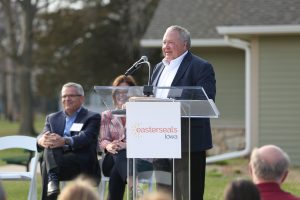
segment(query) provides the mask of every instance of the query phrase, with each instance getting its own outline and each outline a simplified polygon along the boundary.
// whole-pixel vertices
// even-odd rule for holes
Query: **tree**
[[[7,62],[5,71],[9,73],[4,80],[11,80],[4,83],[6,94],[6,111],[12,113],[10,119],[20,118],[20,133],[27,134],[34,134],[33,119],[33,85],[37,87],[38,94],[48,98],[56,96],[62,84],[68,81],[81,82],[86,89],[96,85],[109,84],[115,76],[123,73],[140,55],[139,41],[145,30],[159,0],[136,1],[132,0],[113,0],[109,1],[89,0],[4,0],[0,0],[0,8],[3,12],[2,17],[5,22],[4,34],[0,29],[1,42],[0,47],[0,52]],[[66,7],[58,7],[50,12],[47,8],[54,2],[58,2],[59,6],[65,3],[74,2],[81,2],[81,8],[73,9]],[[32,70],[36,75],[36,81],[32,77]]]
[[[20,124],[19,133],[24,134],[34,135],[35,131],[33,125],[33,102],[32,79],[32,73],[34,62],[33,64],[32,59],[34,40],[34,30],[37,23],[36,15],[39,9],[43,9],[43,12],[46,12],[49,5],[56,1],[46,0],[17,0],[13,1],[9,0],[0,0],[0,4],[3,15],[1,16],[4,20],[5,27],[4,32],[1,36],[4,42],[0,43],[0,48],[1,54],[6,62],[3,71],[5,76],[3,80],[4,86],[5,97],[7,97],[4,102],[6,103],[5,110],[9,119],[14,120],[17,118],[20,120]]]
[[[4,17],[6,26],[8,42],[5,49],[2,45],[2,50],[3,54],[7,56],[7,59],[11,61],[11,67],[12,71],[16,72],[16,76],[18,81],[19,94],[20,116],[20,128],[19,132],[25,134],[29,134],[34,135],[35,133],[33,126],[32,92],[31,83],[31,67],[32,65],[31,60],[33,41],[33,33],[32,35],[33,22],[37,9],[38,0],[34,3],[30,0],[19,0],[15,2],[12,2],[8,0],[1,0],[2,7],[5,14]],[[18,13],[20,20],[16,22],[16,13]],[[14,92],[14,86],[11,87],[8,92]],[[20,6],[20,10],[12,8],[16,6]],[[18,25],[18,28],[15,26]]]
[[[17,112],[16,93],[15,94],[16,86],[16,68],[14,63],[12,60],[14,50],[15,51],[14,47],[16,41],[14,40],[15,36],[15,32],[14,30],[16,26],[14,22],[13,15],[13,11],[10,5],[10,1],[1,0],[1,10],[4,11],[0,17],[6,19],[4,24],[2,24],[1,36],[3,43],[1,43],[0,48],[2,64],[2,82],[3,100],[4,106],[3,104],[4,114],[5,118],[11,121],[16,120],[17,116]]]
[[[99,3],[92,6],[86,6],[79,10],[66,9],[62,9],[56,12],[43,14],[39,17],[42,19],[41,27],[48,27],[46,28],[41,28],[37,35],[38,50],[35,59],[37,62],[36,66],[40,69],[40,73],[38,77],[38,89],[40,94],[46,96],[57,93],[61,85],[68,81],[74,81],[81,82],[86,89],[90,89],[95,85],[109,85],[115,76],[124,73],[127,68],[140,56],[140,50],[139,41],[145,31],[157,4],[157,0],[136,1],[130,0],[113,0],[106,4]],[[145,74],[141,77],[137,77],[142,81]]]

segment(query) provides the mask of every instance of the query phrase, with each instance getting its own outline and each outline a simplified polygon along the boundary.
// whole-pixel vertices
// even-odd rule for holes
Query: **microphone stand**
[[[148,68],[148,84],[146,85],[144,85],[143,90],[143,94],[148,97],[152,95],[154,95],[153,90],[153,85],[150,85],[151,79],[151,67],[149,62],[148,61],[145,61],[140,63],[140,64],[144,64],[143,63],[147,64]]]
[[[142,58],[138,61],[133,64],[125,73],[124,75],[127,76],[132,74],[141,67],[142,64],[147,64],[148,68],[148,85],[144,85],[143,90],[143,94],[148,97],[155,94],[153,92],[153,87],[154,86],[150,85],[151,79],[151,66],[149,62],[148,61],[146,56],[142,56]]]

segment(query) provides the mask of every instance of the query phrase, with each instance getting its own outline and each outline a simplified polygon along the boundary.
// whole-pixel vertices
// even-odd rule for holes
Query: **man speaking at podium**
[[[208,98],[213,100],[215,99],[216,87],[215,73],[211,64],[203,59],[193,55],[190,51],[191,40],[189,31],[182,27],[175,25],[167,28],[167,29],[163,37],[162,50],[164,57],[162,61],[155,66],[152,76],[152,85],[161,87],[180,86],[199,86],[203,87],[208,96]],[[208,118],[193,118],[191,121],[191,146],[190,183],[191,190],[190,197],[191,200],[203,200],[205,179],[206,155],[206,150],[212,148],[212,140],[210,122]],[[175,194],[177,200],[184,200],[188,199],[188,191],[183,188],[187,188],[188,176],[182,175],[182,171],[187,171],[188,163],[188,159],[187,144],[183,143],[183,148],[182,159],[178,160],[175,160]],[[181,119],[182,134],[183,136],[188,134],[188,119]],[[158,159],[156,164],[154,161],[154,166],[158,167],[154,170],[165,169],[167,168],[159,161],[163,161]],[[156,93],[156,97],[163,98],[167,98],[167,95],[163,91]]]

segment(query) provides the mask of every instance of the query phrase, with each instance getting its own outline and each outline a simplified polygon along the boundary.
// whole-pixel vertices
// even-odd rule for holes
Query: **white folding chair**
[[[16,135],[14,136],[8,136],[0,137],[0,150],[15,148],[29,150],[34,152],[34,154],[31,160],[29,170],[28,172],[18,172],[14,171],[8,172],[0,172],[0,180],[11,180],[16,181],[14,180],[30,181],[30,184],[28,196],[28,200],[36,200],[37,198],[37,188],[36,175],[38,159],[38,155],[36,143],[36,139],[35,137]]]
[[[101,179],[101,181],[99,185],[99,191],[101,199],[105,200],[103,199],[105,199],[105,192],[107,187],[106,187],[109,181],[109,177],[107,177],[102,174]]]

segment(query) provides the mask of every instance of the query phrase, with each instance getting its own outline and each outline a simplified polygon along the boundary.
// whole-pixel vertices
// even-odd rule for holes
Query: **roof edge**
[[[257,26],[217,26],[216,28],[219,34],[224,35],[242,34],[249,35],[258,35],[271,34],[275,35],[284,34],[300,34],[300,25],[269,25],[263,26],[265,25],[261,25]]]

